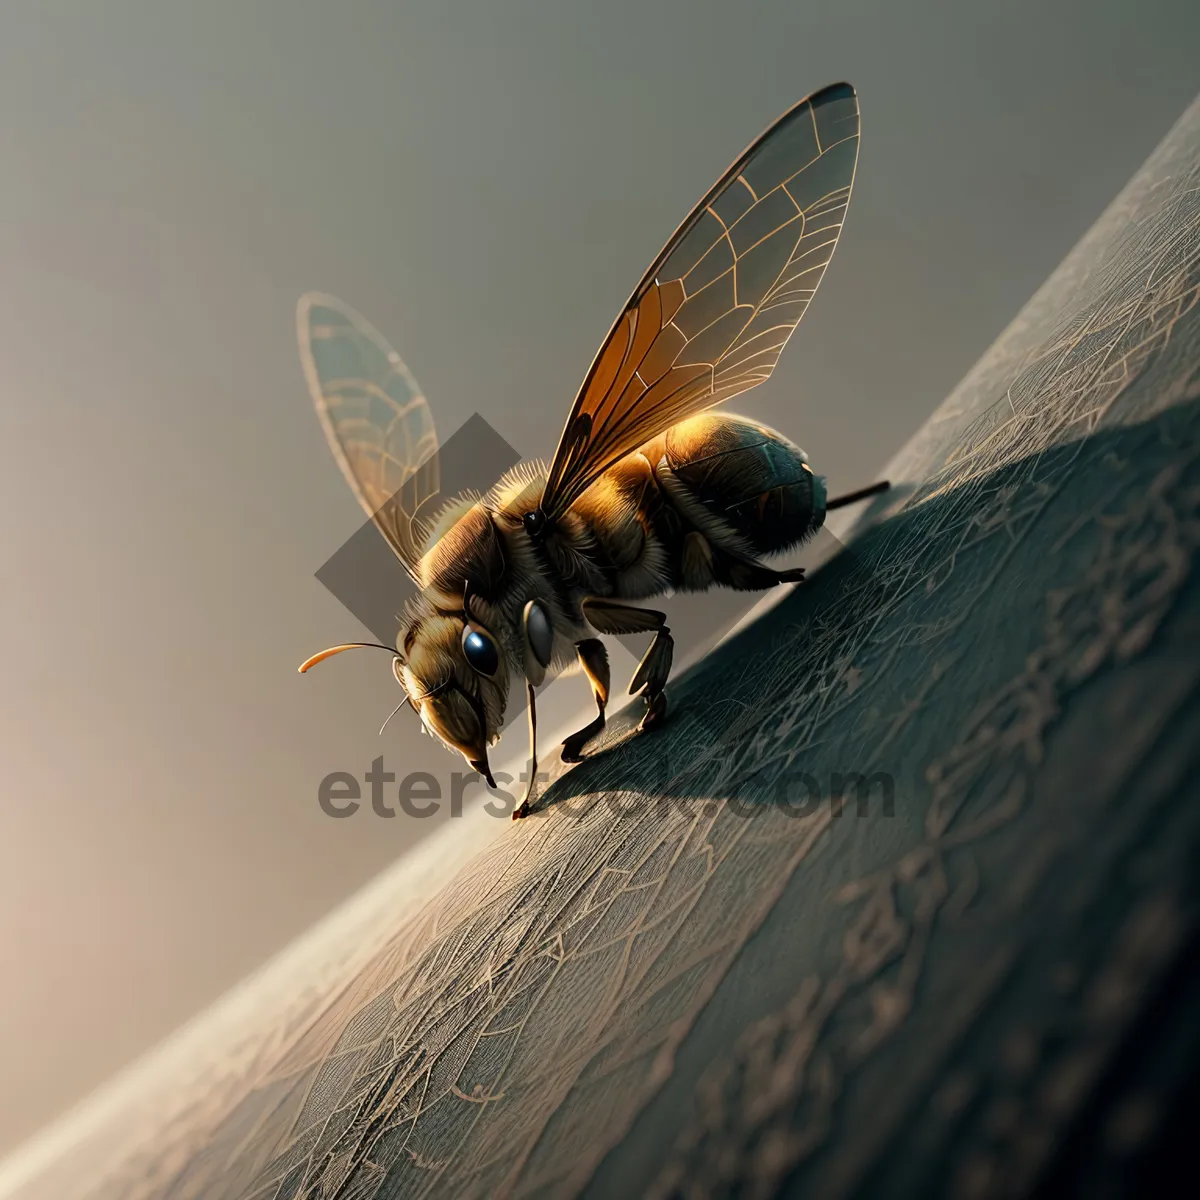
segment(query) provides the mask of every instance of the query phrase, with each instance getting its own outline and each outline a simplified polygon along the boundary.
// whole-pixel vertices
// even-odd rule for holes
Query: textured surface
[[[1200,104],[1195,105],[1094,229],[896,462],[891,477],[911,481],[847,552],[674,687],[674,718],[663,732],[600,752],[550,789],[541,815],[511,828],[485,817],[460,822],[179,1039],[27,1169],[9,1194],[34,1197],[303,1197],[650,1195],[1022,1195],[1036,1185],[1120,1189],[1139,1169],[1139,1152],[1171,1136],[1170,1113],[1198,1055],[1192,1022],[1200,813],[1195,792],[1199,608],[1192,566],[1200,525]],[[833,801],[848,772],[888,774],[894,794]]]

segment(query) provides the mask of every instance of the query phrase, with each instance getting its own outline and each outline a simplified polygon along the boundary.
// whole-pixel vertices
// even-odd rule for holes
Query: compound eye
[[[496,674],[499,664],[499,657],[497,649],[490,635],[477,627],[467,626],[464,630],[462,642],[464,654],[470,666],[480,674],[490,677]]]

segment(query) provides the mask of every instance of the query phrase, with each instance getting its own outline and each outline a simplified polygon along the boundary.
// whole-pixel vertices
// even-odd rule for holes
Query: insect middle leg
[[[655,637],[631,680],[629,694],[641,694],[646,706],[646,712],[639,725],[639,730],[648,730],[657,727],[665,717],[667,710],[665,687],[671,669],[674,643],[664,613],[601,598],[589,598],[583,601],[583,614],[591,625],[601,633],[616,635],[654,631]]]
[[[573,763],[582,760],[581,751],[585,744],[605,727],[605,712],[609,694],[610,680],[610,667],[607,652],[602,642],[596,638],[588,638],[576,644],[576,651],[585,674],[589,681],[597,708],[597,715],[591,722],[567,738],[562,744],[561,757],[564,762]]]

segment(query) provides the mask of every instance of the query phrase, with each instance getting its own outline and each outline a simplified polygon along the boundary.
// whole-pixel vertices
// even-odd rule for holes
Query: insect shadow
[[[1178,467],[1185,449],[1194,455],[1200,435],[1200,401],[1191,400],[1141,424],[1111,429],[1025,457],[951,487],[934,482],[911,490],[916,502],[865,532],[773,608],[682,674],[672,685],[670,714],[663,728],[650,737],[634,737],[638,708],[621,709],[576,766],[558,764],[529,815],[581,814],[606,801],[624,816],[651,801],[698,814],[711,801],[733,802],[747,815],[774,804],[799,817],[812,811],[812,780],[836,809],[878,816],[880,789],[863,805],[863,780],[890,781],[910,819],[925,811],[915,799],[929,792],[925,771],[942,739],[958,736],[979,696],[1016,672],[1045,634],[1050,595],[1065,582],[1084,578],[1096,556],[1105,508],[1147,495]],[[1017,570],[1012,561],[1014,539],[1024,540]],[[838,795],[839,779],[859,791]],[[950,668],[974,658],[965,675]]]

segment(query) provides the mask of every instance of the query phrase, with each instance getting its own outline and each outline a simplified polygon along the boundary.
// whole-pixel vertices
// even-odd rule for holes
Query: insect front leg
[[[530,756],[529,767],[529,777],[524,798],[519,806],[512,814],[512,820],[522,819],[528,815],[536,786],[537,774],[537,733],[536,700],[533,684],[527,681],[526,685],[528,708]]]
[[[615,635],[654,631],[655,638],[638,667],[629,686],[630,695],[641,694],[646,704],[646,712],[639,726],[639,730],[649,730],[661,724],[667,712],[666,682],[669,676],[673,657],[673,639],[667,626],[665,614],[656,610],[644,609],[606,599],[588,598],[583,601],[583,613],[590,624],[600,632]]]
[[[585,674],[589,681],[598,712],[596,717],[588,724],[570,736],[563,742],[561,754],[562,760],[569,763],[581,761],[583,746],[604,728],[606,704],[608,699],[610,682],[610,667],[606,649],[600,639],[590,638],[576,643],[576,650]]]

